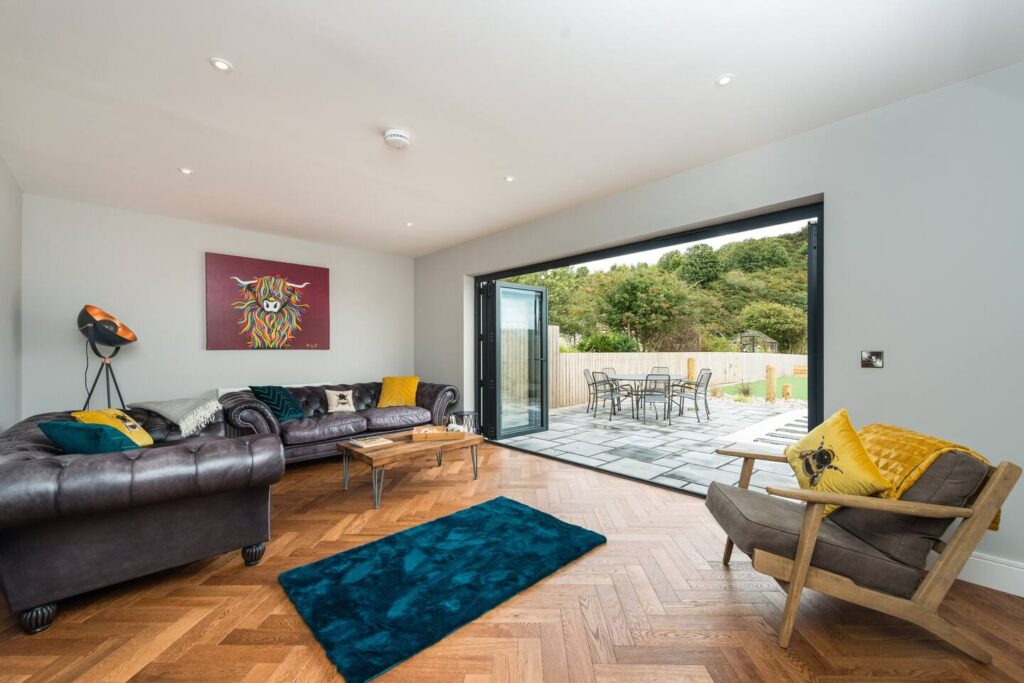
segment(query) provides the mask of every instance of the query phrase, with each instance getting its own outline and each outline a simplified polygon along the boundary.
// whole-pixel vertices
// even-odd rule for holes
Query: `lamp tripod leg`
[[[104,362],[106,393],[108,409],[112,407],[111,400],[111,383],[110,378],[111,372],[109,362]]]
[[[89,407],[90,402],[99,380],[100,376],[103,372],[103,365],[98,369],[93,382],[88,392],[87,397],[82,409],[86,411]]]
[[[109,376],[113,381],[114,386],[123,411],[128,409],[125,403],[115,374],[113,370],[112,364],[108,364],[108,368]],[[108,387],[108,405],[109,403],[109,385]]]

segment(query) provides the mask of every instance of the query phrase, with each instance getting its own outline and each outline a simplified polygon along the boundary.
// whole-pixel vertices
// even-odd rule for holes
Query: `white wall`
[[[996,461],[1008,459],[1024,465],[1019,378],[1005,374],[1016,366],[1024,336],[1024,200],[1024,62],[651,183],[559,214],[416,259],[416,372],[466,387],[472,382],[472,308],[466,306],[466,277],[631,241],[822,193],[825,204],[825,342],[824,377],[826,413],[847,406],[857,426],[879,421],[898,424],[967,444]],[[968,577],[1024,593],[1024,484],[1020,485],[1004,509],[1004,530],[987,536],[981,548],[999,567],[971,563]],[[885,370],[860,369],[859,350],[880,348],[886,352]]]
[[[23,414],[80,406],[83,401],[84,341],[74,323],[82,304],[95,304],[118,316],[138,334],[139,341],[123,349],[114,364],[126,401],[165,399],[210,393],[217,387],[255,384],[377,380],[385,374],[411,373],[413,360],[413,265],[411,259],[96,206],[29,195],[24,196],[23,267]],[[204,254],[208,251],[327,267],[331,269],[331,350],[235,351],[205,350],[205,275]],[[90,379],[98,366],[92,357]]]
[[[0,431],[16,422],[20,415],[20,393],[21,297],[21,247],[22,191],[2,160],[0,160]]]

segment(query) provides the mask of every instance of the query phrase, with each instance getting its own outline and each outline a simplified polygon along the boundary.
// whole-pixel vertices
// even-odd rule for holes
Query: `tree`
[[[662,270],[670,273],[678,271],[684,263],[685,258],[679,250],[672,250],[662,255],[657,262],[657,267]]]
[[[660,270],[643,266],[614,268],[604,275],[603,294],[603,309],[605,321],[611,329],[625,332],[635,339],[646,350],[653,338],[674,323],[683,313],[687,295],[686,286],[676,277]]]
[[[705,244],[697,244],[687,249],[680,270],[681,276],[687,281],[695,285],[703,287],[718,279],[722,272],[722,266],[719,257],[712,246]]]
[[[805,341],[807,332],[806,314],[801,309],[772,302],[758,302],[747,305],[740,313],[739,320],[745,328],[759,331],[773,338],[779,343],[780,351],[791,352],[800,348]]]
[[[560,332],[570,338],[576,338],[596,331],[600,316],[597,308],[596,283],[587,268],[583,267],[578,268],[564,267],[510,278],[506,281],[527,285],[544,287],[548,294],[548,310],[549,324],[560,326]]]
[[[724,245],[719,251],[719,255],[726,270],[740,270],[750,273],[771,268],[786,267],[790,266],[791,260],[788,242],[777,237],[768,237],[757,239],[750,239]]]
[[[583,338],[576,347],[579,352],[635,352],[640,350],[639,346],[635,339],[623,332],[617,331],[605,331],[591,334]]]

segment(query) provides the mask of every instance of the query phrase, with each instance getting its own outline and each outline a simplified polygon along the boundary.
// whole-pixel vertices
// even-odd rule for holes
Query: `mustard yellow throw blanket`
[[[865,449],[885,479],[890,482],[891,488],[879,495],[886,498],[899,499],[915,483],[938,457],[948,452],[959,451],[967,454],[986,464],[991,464],[983,456],[964,446],[895,426],[882,424],[864,426],[858,433]],[[1000,518],[998,513],[990,526],[990,530],[998,530]]]

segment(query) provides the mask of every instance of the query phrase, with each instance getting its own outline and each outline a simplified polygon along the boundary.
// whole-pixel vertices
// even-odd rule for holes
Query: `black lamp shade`
[[[105,346],[118,347],[137,341],[137,337],[133,331],[114,316],[99,308],[91,305],[85,305],[78,315],[77,322],[79,330],[83,335],[95,344]]]

